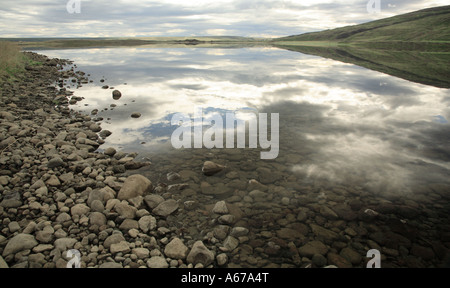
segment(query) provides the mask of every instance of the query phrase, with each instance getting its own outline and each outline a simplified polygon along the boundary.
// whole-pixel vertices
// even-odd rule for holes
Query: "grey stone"
[[[115,149],[111,147],[108,148],[107,147],[104,151],[104,154],[108,156],[114,156],[116,153],[116,149]]]
[[[346,247],[342,249],[339,254],[346,259],[351,263],[354,265],[355,265],[359,264],[362,260],[362,256],[359,253],[352,249],[348,247]]]
[[[246,236],[249,232],[249,230],[247,228],[243,227],[233,227],[230,234],[231,236],[238,237]]]
[[[138,259],[145,259],[149,257],[150,255],[150,251],[146,248],[134,248],[132,251],[133,254],[137,256]]]
[[[45,182],[47,186],[57,187],[61,185],[61,183],[57,176],[53,175],[51,175],[49,179]]]
[[[146,216],[141,217],[138,222],[139,227],[144,233],[148,233],[147,232],[155,229],[156,227],[156,218],[150,215],[146,215]]]
[[[326,218],[331,219],[337,219],[338,217],[338,215],[330,208],[326,206],[321,206],[320,209],[320,214]]]
[[[103,212],[105,209],[104,204],[99,200],[96,200],[92,201],[92,202],[90,206],[91,207],[91,211],[98,212]]]
[[[194,265],[194,266],[200,263],[205,267],[213,263],[214,259],[214,254],[204,245],[202,241],[198,241],[196,242],[195,242],[192,248],[187,257],[187,263],[190,263]]]
[[[131,115],[132,118],[140,118],[141,117],[141,113],[135,112],[134,111]]]
[[[174,259],[185,259],[187,255],[188,249],[184,244],[179,238],[175,237],[174,239],[167,244],[165,248],[164,253],[167,257]]]
[[[68,221],[70,221],[72,219],[70,215],[67,213],[65,212],[63,212],[59,214],[56,219],[56,222],[62,223]]]
[[[227,254],[223,253],[220,253],[222,254],[217,255],[216,259],[219,266],[223,266],[228,262],[228,258]]]
[[[99,212],[91,212],[89,216],[89,221],[91,225],[95,225],[99,226],[106,225],[106,221],[107,221],[106,217],[103,213]]]
[[[139,226],[138,221],[131,219],[126,219],[120,224],[119,229],[126,231],[133,229],[139,229]]]
[[[157,207],[158,205],[164,201],[164,199],[162,196],[155,194],[149,194],[151,195],[146,195],[144,198],[144,202],[146,203],[149,208],[153,209]]]
[[[312,258],[312,263],[318,267],[322,267],[326,265],[327,264],[327,260],[324,255],[318,254],[314,254]]]
[[[239,244],[239,240],[232,236],[228,236],[223,243],[223,247],[227,249],[228,251],[232,251],[236,248],[237,248]]]
[[[9,268],[8,264],[6,262],[3,258],[4,257],[0,256],[0,269],[2,269]]]
[[[17,235],[10,239],[6,245],[6,246],[3,251],[2,256],[5,257],[9,255],[14,254],[20,251],[25,250],[31,249],[36,246],[38,245],[38,243],[33,235],[27,234],[23,234],[23,233]]]
[[[144,196],[145,193],[150,192],[152,188],[152,184],[150,180],[149,180],[145,177],[141,175],[130,175],[125,181],[123,185],[118,194],[117,198],[120,200],[125,200],[139,196]]]
[[[72,216],[77,215],[81,216],[83,215],[87,215],[87,214],[90,210],[90,208],[84,204],[76,204],[71,208],[71,212]]]
[[[125,241],[125,240],[124,236],[120,233],[113,233],[113,234],[106,238],[103,244],[104,247],[108,249],[109,249],[112,244],[120,243],[121,241]]]
[[[62,252],[64,252],[69,249],[73,248],[73,247],[77,241],[76,239],[68,238],[60,238],[56,240],[55,240],[54,244],[55,248]]]
[[[151,211],[155,214],[159,216],[166,217],[176,211],[179,207],[177,201],[173,199],[169,199],[161,203],[155,208]]]
[[[225,201],[221,200],[223,201],[218,201],[215,205],[212,210],[213,213],[220,214],[228,214],[229,212]]]
[[[41,231],[36,232],[36,240],[37,240],[41,243],[49,243],[53,240],[54,236],[54,231],[53,227],[49,226],[47,226]]]
[[[166,260],[166,259],[160,256],[152,256],[147,262],[147,266],[150,268],[168,268],[169,266],[169,265]]]
[[[202,169],[203,174],[207,176],[211,176],[218,173],[224,169],[225,167],[225,166],[215,163],[211,161],[208,161],[204,162]]]
[[[131,251],[130,246],[129,248],[129,243],[125,241],[122,241],[118,243],[111,244],[110,248],[109,248],[111,253],[114,254],[121,253],[125,254]]]
[[[310,242],[309,242],[304,245],[298,249],[299,255],[301,256],[310,258],[316,254],[325,255],[328,251],[328,247],[320,241],[315,240]]]
[[[119,215],[126,218],[131,219],[135,218],[137,209],[134,207],[129,205],[124,201],[120,202],[122,203],[117,203],[114,207],[114,208]]]
[[[314,234],[320,239],[318,240],[322,240],[328,243],[331,242],[332,242],[338,238],[338,234],[335,232],[317,225],[315,224],[310,224],[311,229]]]
[[[230,214],[225,214],[227,215],[223,215],[218,218],[219,223],[224,224],[230,225],[234,223],[235,219],[235,216]]]
[[[48,160],[47,167],[51,169],[59,167],[64,166],[65,162],[59,157],[56,157],[52,158],[49,162]]]
[[[122,264],[113,262],[106,262],[102,264],[98,267],[100,268],[105,269],[114,269],[123,268]]]
[[[17,221],[13,221],[9,223],[8,226],[10,232],[13,233],[20,230],[21,228],[18,222]]]

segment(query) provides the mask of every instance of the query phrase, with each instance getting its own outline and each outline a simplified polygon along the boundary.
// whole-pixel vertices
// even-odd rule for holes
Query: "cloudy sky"
[[[197,36],[222,35],[256,37],[266,37],[285,36],[361,23],[431,7],[449,4],[447,0],[342,0],[338,1],[322,0],[160,0],[1,0],[0,11],[0,37],[124,37],[137,36],[142,37],[165,36]],[[380,13],[368,13],[367,8],[368,1],[375,2],[380,1]],[[79,13],[68,13],[67,2],[73,3],[71,12],[76,12],[77,2],[80,2]]]

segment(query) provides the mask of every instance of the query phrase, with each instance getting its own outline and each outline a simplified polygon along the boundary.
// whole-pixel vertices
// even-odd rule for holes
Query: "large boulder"
[[[9,240],[2,254],[4,258],[5,257],[11,254],[13,254],[20,251],[32,249],[34,247],[38,245],[38,243],[33,235],[27,234],[18,234]]]
[[[144,196],[145,192],[150,192],[152,189],[152,184],[150,180],[145,177],[141,175],[137,174],[138,175],[132,175],[127,178],[124,183],[118,194],[117,198],[120,200],[126,200],[137,197],[138,196]]]

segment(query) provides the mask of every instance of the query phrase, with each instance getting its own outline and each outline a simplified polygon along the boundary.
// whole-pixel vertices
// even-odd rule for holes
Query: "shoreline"
[[[1,225],[0,236],[0,267],[25,268],[65,268],[70,259],[66,253],[72,248],[80,251],[81,267],[119,268],[124,267],[169,267],[169,263],[162,255],[172,255],[174,260],[170,267],[210,266],[214,260],[214,254],[199,241],[189,250],[177,236],[169,243],[165,243],[169,229],[157,224],[157,219],[162,219],[179,209],[178,203],[172,199],[166,199],[153,193],[156,186],[144,176],[137,174],[126,177],[123,173],[151,165],[147,162],[134,162],[137,153],[124,153],[108,147],[102,153],[96,150],[104,142],[100,136],[102,128],[88,116],[72,110],[68,107],[70,102],[81,100],[64,88],[64,80],[81,83],[88,80],[84,72],[63,68],[74,63],[68,60],[54,59],[31,52],[25,52],[28,58],[43,64],[25,67],[25,72],[14,79],[3,81],[0,97],[0,206]],[[197,260],[195,252],[201,255],[207,251],[208,257]],[[191,255],[190,263],[182,261]]]

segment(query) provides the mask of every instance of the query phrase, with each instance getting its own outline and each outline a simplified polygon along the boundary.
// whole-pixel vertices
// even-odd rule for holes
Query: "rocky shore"
[[[81,100],[63,87],[68,81],[80,84],[87,83],[88,79],[83,72],[75,70],[70,61],[59,59],[52,59],[33,53],[25,53],[38,65],[27,66],[24,74],[15,79],[2,79],[0,105],[0,267],[65,267],[69,259],[67,252],[71,248],[81,251],[81,267],[154,267],[211,265],[215,259],[210,252],[200,241],[188,249],[178,237],[165,242],[163,235],[171,230],[159,224],[153,214],[164,217],[176,210],[178,204],[173,200],[150,194],[155,188],[148,179],[140,175],[120,177],[125,171],[142,167],[151,163],[134,161],[135,153],[127,154],[108,147],[102,152],[96,151],[110,133],[101,128],[91,117],[71,111],[67,104]],[[175,261],[167,261],[167,257],[172,257]]]
[[[213,267],[264,267],[268,268],[319,267],[364,267],[369,259],[365,257],[368,250],[377,248],[381,253],[382,267],[442,267],[450,245],[449,204],[448,185],[421,186],[422,192],[402,197],[398,195],[389,199],[366,191],[362,187],[326,186],[310,183],[286,170],[284,163],[295,163],[299,156],[282,150],[276,161],[257,162],[259,151],[250,150],[240,151],[230,150],[212,151],[200,149],[175,151],[170,155],[155,155],[150,163],[136,160],[137,153],[127,153],[106,147],[98,148],[111,133],[102,129],[99,118],[74,112],[68,105],[83,100],[66,89],[68,83],[79,85],[89,83],[88,75],[80,71],[68,60],[52,59],[33,53],[27,53],[38,65],[26,67],[26,72],[17,79],[1,79],[0,112],[0,267],[65,268],[71,259],[66,253],[73,248],[80,252],[80,267],[122,268]]]

